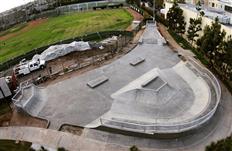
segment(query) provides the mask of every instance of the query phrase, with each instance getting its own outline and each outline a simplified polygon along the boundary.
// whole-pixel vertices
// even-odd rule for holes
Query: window
[[[216,6],[214,5],[216,4],[212,3],[212,7]]]
[[[232,7],[226,5],[225,7],[225,11],[232,13]]]

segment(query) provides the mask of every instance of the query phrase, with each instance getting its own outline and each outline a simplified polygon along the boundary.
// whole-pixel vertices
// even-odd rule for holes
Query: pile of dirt
[[[76,126],[67,125],[63,125],[60,130],[60,131],[65,132],[71,133],[75,135],[81,136],[81,134],[82,134],[84,129],[80,127]]]
[[[2,115],[0,115],[0,126],[9,126],[12,115],[12,112],[7,112],[9,113],[6,113]]]
[[[18,112],[15,110],[12,112],[12,116],[10,120],[10,126],[27,126],[36,127],[47,128],[47,122],[44,120],[43,120],[36,118],[30,116],[24,113]]]

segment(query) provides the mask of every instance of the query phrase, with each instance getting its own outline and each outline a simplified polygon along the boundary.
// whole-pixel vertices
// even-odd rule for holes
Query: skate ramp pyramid
[[[101,118],[101,124],[108,127],[144,133],[176,133],[186,131],[197,127],[209,119],[212,115],[212,110],[217,103],[217,98],[211,94],[211,85],[208,85],[206,81],[200,75],[200,71],[196,74],[196,70],[192,70],[189,63],[182,61],[172,68],[161,70],[156,68],[146,73],[137,79],[133,81],[110,96],[114,99],[114,101],[111,110]]]

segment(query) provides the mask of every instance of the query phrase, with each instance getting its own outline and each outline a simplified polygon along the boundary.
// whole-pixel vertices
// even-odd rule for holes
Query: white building
[[[208,3],[208,7],[213,8],[220,10],[225,11],[229,13],[232,13],[232,0],[209,0]]]
[[[232,17],[228,15],[222,14],[219,12],[209,10],[204,8],[204,11],[205,15],[202,19],[202,28],[205,29],[203,28],[207,25],[211,25],[211,24],[217,16],[219,18],[219,22],[223,23],[222,24],[221,26],[223,30],[227,33],[227,37],[228,35],[232,35]],[[194,5],[186,4],[179,4],[179,5],[183,11],[184,19],[185,17],[186,26],[186,30],[188,29],[189,23],[190,18],[195,18],[199,15]],[[166,19],[166,17],[167,13],[169,9],[170,8],[171,8],[173,4],[168,2],[165,2],[165,7],[162,11],[161,9],[161,13],[163,13]],[[199,32],[200,36],[204,33],[202,32],[203,31]]]

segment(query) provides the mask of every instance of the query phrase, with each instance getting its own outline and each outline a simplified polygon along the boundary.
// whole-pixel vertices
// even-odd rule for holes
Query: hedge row
[[[79,37],[75,37],[75,38],[68,39],[54,43],[49,45],[34,49],[24,54],[7,61],[1,64],[0,65],[0,71],[2,71],[8,69],[13,66],[17,64],[23,59],[31,59],[35,54],[39,54],[41,53],[48,48],[53,45],[63,44],[67,44],[72,42],[75,41],[94,41],[104,39],[110,37],[114,35],[118,36],[119,35],[123,35],[132,37],[133,35],[133,33],[128,31],[101,31],[103,32],[99,32],[93,33]]]

